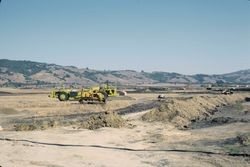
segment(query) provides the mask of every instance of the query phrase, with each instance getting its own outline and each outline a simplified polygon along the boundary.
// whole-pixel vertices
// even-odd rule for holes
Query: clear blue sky
[[[73,65],[79,67],[87,67],[102,70],[108,70],[129,69],[136,70],[177,72],[187,74],[201,73],[216,74],[230,72],[242,69],[250,69],[250,0],[2,0],[0,7],[0,58],[5,58],[17,60],[28,60],[66,65]]]

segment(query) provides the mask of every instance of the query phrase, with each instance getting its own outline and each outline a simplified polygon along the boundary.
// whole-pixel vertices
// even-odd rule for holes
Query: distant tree
[[[218,86],[222,86],[224,83],[224,81],[222,80],[217,80],[216,83]]]

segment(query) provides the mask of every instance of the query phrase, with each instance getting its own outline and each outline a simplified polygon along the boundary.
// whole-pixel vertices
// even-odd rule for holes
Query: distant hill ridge
[[[103,83],[108,80],[111,82],[115,82],[120,85],[135,84],[167,83],[189,83],[193,84],[220,83],[241,83],[246,84],[250,83],[250,69],[224,74],[218,75],[207,75],[203,74],[189,75],[185,75],[177,73],[161,72],[139,72],[132,70],[104,71],[96,70],[85,68],[80,69],[76,67],[72,66],[59,66],[61,65],[43,63],[28,61],[20,61],[4,59],[0,59],[0,86],[13,86],[38,85],[76,85],[89,86],[98,84]]]

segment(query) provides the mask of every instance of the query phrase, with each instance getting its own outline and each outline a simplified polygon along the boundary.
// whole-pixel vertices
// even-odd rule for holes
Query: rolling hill
[[[244,70],[239,71],[231,73],[219,75],[207,75],[203,74],[189,75],[185,75],[176,73],[162,72],[139,72],[131,70],[108,71],[104,71],[96,70],[85,68],[80,69],[76,67],[72,66],[59,66],[61,65],[43,63],[28,61],[18,61],[14,60],[0,59],[0,86],[13,86],[17,87],[24,86],[53,86],[66,85],[64,86],[72,85],[89,86],[98,84],[103,83],[108,80],[111,82],[115,82],[119,85],[126,85],[160,83],[191,83],[195,84],[216,83],[241,83],[246,84],[250,83],[250,69]]]

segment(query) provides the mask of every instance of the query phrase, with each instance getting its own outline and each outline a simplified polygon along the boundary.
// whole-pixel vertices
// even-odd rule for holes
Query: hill
[[[0,86],[13,86],[17,87],[24,86],[53,86],[66,85],[64,86],[72,85],[89,86],[98,84],[103,83],[108,80],[111,82],[115,82],[119,85],[125,85],[160,83],[191,83],[195,84],[216,83],[241,83],[245,84],[250,83],[250,69],[246,70],[243,70],[231,73],[219,75],[207,75],[203,74],[189,75],[185,75],[176,73],[162,72],[154,72],[150,73],[146,72],[139,72],[131,70],[108,71],[104,71],[96,70],[85,68],[80,69],[76,67],[72,66],[59,66],[61,65],[43,63],[28,61],[18,61],[14,60],[0,59]]]

